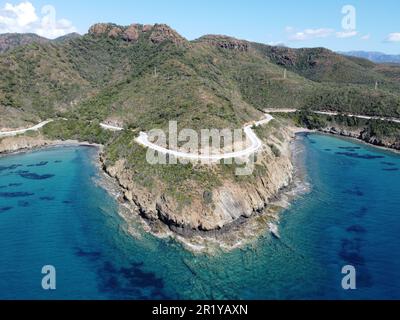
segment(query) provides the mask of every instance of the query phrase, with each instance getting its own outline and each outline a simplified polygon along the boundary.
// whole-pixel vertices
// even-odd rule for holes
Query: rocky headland
[[[0,139],[0,154],[3,154],[17,152],[48,146],[54,144],[54,142],[41,136],[33,137],[24,135],[20,136],[14,137],[9,137]]]
[[[168,186],[162,181],[158,181],[158,188],[149,188],[133,178],[132,169],[128,168],[126,159],[120,159],[111,165],[107,158],[107,154],[103,153],[100,158],[104,171],[118,182],[123,191],[120,202],[127,202],[134,210],[130,213],[135,215],[139,214],[150,226],[156,229],[160,228],[160,223],[181,236],[188,237],[195,235],[210,235],[214,236],[219,232],[223,233],[235,228],[250,218],[268,211],[268,207],[278,200],[283,190],[287,190],[293,181],[293,174],[294,170],[292,160],[291,143],[294,137],[291,131],[281,129],[279,139],[271,135],[269,142],[274,141],[274,146],[266,144],[262,150],[257,156],[256,169],[257,173],[242,179],[235,179],[235,177],[219,175],[220,184],[211,190],[205,190],[193,181],[187,181],[187,192],[192,200],[183,205],[179,200],[168,192]],[[264,231],[269,228],[264,220]],[[208,170],[218,171],[212,167]]]

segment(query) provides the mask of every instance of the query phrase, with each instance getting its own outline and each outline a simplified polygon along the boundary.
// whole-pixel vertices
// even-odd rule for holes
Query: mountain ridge
[[[27,45],[34,43],[46,43],[50,41],[49,39],[45,38],[33,33],[23,33],[25,34],[17,33],[7,33],[3,34],[0,34],[0,53],[3,53],[13,49],[20,46]]]
[[[350,51],[348,52],[338,52],[341,54],[351,56],[368,59],[369,60],[376,63],[393,63],[400,64],[400,54],[398,55],[394,55],[386,54],[381,52],[369,51]]]
[[[62,43],[62,42],[81,37],[79,33],[74,32],[74,33],[67,34],[54,39],[49,39],[38,35],[33,33],[8,33],[0,34],[0,54],[14,49],[22,46],[29,45],[36,43],[40,44],[53,43],[51,42],[58,43]]]
[[[283,108],[288,106],[396,117],[400,116],[400,68],[378,65],[363,59],[342,56],[324,48],[298,49],[275,47],[222,35],[206,35],[192,41],[186,39],[168,25],[162,24],[147,25],[137,24],[122,26],[111,23],[98,23],[93,25],[85,35],[64,37],[65,41],[53,41],[17,47],[0,55],[0,110],[14,121],[16,126],[20,126],[21,114],[26,115],[26,121],[38,120],[72,113],[77,118],[119,121],[134,128],[147,129],[155,125],[166,125],[164,120],[178,118],[186,125],[222,127],[241,124],[252,119],[266,108]]]

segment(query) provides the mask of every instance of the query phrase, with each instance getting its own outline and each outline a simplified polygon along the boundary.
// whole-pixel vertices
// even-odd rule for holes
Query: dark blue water
[[[281,240],[275,239],[266,232],[255,244],[228,253],[220,252],[212,256],[189,253],[173,240],[160,240],[142,231],[137,239],[128,234],[126,225],[118,215],[118,208],[114,199],[95,183],[99,174],[93,163],[97,153],[95,149],[80,147],[59,148],[0,158],[0,299],[165,299],[184,298],[215,299],[400,299],[400,157],[396,155],[345,140],[319,135],[302,136],[299,143],[305,151],[304,161],[312,190],[294,202],[291,207],[283,212],[280,227]],[[357,269],[357,290],[349,292],[341,289],[342,267],[351,264]],[[57,290],[45,291],[41,286],[43,265],[53,265],[57,272]]]

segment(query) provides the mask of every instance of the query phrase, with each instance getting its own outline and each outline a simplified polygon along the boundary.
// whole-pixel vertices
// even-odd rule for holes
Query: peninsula
[[[72,140],[104,145],[100,158],[103,170],[118,181],[122,191],[121,201],[133,207],[131,214],[142,216],[153,229],[167,228],[182,235],[190,235],[194,232],[214,232],[242,222],[265,211],[293,181],[293,169],[291,145],[294,135],[292,128],[297,127],[351,136],[373,144],[400,149],[400,87],[399,83],[400,67],[393,65],[381,65],[359,58],[344,56],[323,48],[297,49],[270,46],[220,35],[207,35],[190,42],[166,24],[122,26],[108,23],[97,23],[83,36],[76,35],[57,41],[9,41],[12,35],[7,35],[8,43],[15,43],[0,55],[0,70],[2,81],[0,96],[0,152],[51,144],[53,141]],[[188,128],[194,132],[205,130],[239,130],[246,142],[242,148],[223,147],[211,156],[165,147],[150,140],[148,133],[155,128],[167,132],[169,121],[176,121],[179,130]],[[145,160],[148,149],[187,160],[186,164],[151,165]],[[249,175],[237,176],[237,170],[246,167],[249,156],[255,156]],[[243,163],[221,163],[225,160],[242,158]],[[202,165],[199,160],[214,160],[210,165]]]

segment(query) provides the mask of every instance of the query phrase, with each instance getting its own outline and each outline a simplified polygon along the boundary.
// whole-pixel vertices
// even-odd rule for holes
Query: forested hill
[[[218,35],[209,35],[190,42],[168,26],[164,24],[119,26],[114,24],[96,24],[83,36],[71,35],[54,42],[31,35],[14,36],[0,57],[0,127],[17,127],[29,122],[33,123],[50,117],[65,116],[91,120],[112,120],[132,128],[145,129],[166,125],[169,120],[179,120],[181,124],[193,127],[235,127],[258,117],[264,108],[308,108],[366,114],[400,117],[400,66],[379,65],[363,59],[343,56],[323,48],[307,49],[293,49],[282,47],[274,47]]]

